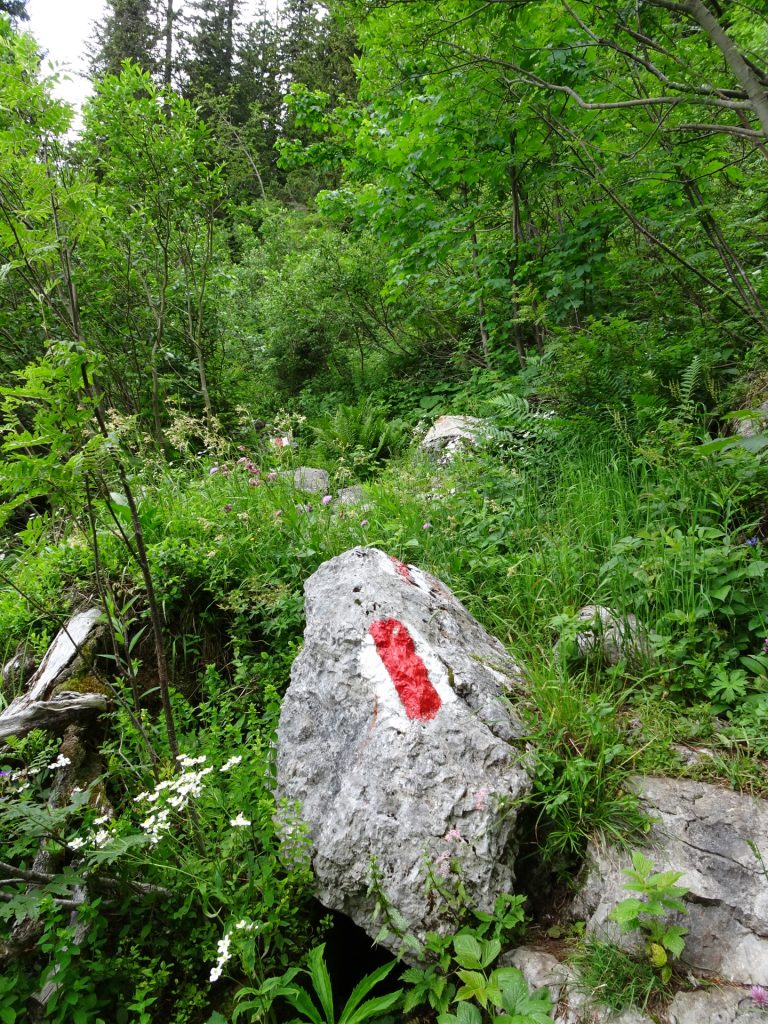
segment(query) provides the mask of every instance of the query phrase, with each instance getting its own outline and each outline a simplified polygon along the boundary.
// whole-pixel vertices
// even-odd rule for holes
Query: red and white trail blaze
[[[396,619],[392,618],[373,622],[368,630],[373,639],[376,650],[392,680],[409,719],[430,720],[435,717],[441,706],[441,700],[429,677],[426,667],[417,653],[415,644],[406,627]]]
[[[370,625],[361,654],[361,673],[373,683],[380,713],[390,725],[402,729],[406,720],[427,722],[435,718],[444,703],[454,701],[456,697],[448,682],[445,668],[424,640],[397,619],[389,618],[375,621]]]

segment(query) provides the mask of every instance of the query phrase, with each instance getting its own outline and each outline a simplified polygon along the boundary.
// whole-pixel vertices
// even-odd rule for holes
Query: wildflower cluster
[[[170,827],[170,817],[172,812],[180,812],[185,808],[191,799],[199,797],[203,789],[203,779],[215,770],[212,766],[201,767],[207,760],[205,754],[195,758],[180,754],[177,759],[183,772],[175,778],[160,781],[151,792],[144,792],[134,798],[134,802],[158,805],[139,825],[149,837],[152,844],[156,844]]]
[[[210,982],[216,982],[221,978],[224,966],[232,957],[231,947],[232,939],[232,932],[230,931],[224,934],[222,938],[217,944],[217,961],[210,973]],[[257,927],[256,923],[251,922],[246,919],[242,919],[236,923],[235,930],[247,932],[254,931]]]

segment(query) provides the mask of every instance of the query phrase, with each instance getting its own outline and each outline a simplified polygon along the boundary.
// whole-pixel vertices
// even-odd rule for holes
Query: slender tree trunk
[[[171,86],[172,78],[173,56],[173,27],[174,17],[173,0],[167,0],[165,12],[165,25],[164,30],[165,52],[163,68],[163,84],[167,87]]]
[[[485,367],[490,367],[489,337],[486,324],[486,312],[484,298],[482,291],[482,283],[478,265],[479,253],[479,245],[475,222],[473,218],[469,223],[470,231],[472,270],[477,286],[477,301],[481,342],[483,357],[483,363]],[[461,190],[465,208],[469,208],[468,186],[462,185]]]

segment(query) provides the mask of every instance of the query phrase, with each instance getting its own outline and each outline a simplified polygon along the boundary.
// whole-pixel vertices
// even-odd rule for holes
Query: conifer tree
[[[124,61],[128,60],[154,75],[158,72],[160,65],[157,49],[161,34],[154,0],[108,0],[106,16],[96,25],[91,48],[91,72],[99,77],[109,74],[118,74]]]
[[[191,98],[199,100],[222,96],[230,90],[233,82],[236,44],[235,33],[242,0],[196,0],[190,21],[191,29],[186,35],[187,56],[184,69],[187,78],[186,91]]]

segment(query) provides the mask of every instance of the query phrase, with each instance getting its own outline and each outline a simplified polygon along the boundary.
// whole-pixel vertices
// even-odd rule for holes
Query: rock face
[[[668,1009],[668,1024],[737,1024],[760,1024],[766,1020],[765,1011],[757,1007],[751,998],[749,990],[729,987],[718,989],[712,989],[676,994]]]
[[[474,417],[456,416],[445,416],[438,417],[420,444],[420,449],[431,454],[437,454],[449,458],[464,447],[476,444],[482,432],[482,421]]]
[[[522,747],[523,727],[501,697],[520,683],[520,673],[499,642],[488,635],[440,581],[373,548],[355,548],[323,564],[305,585],[307,622],[304,649],[294,663],[278,729],[278,793],[298,805],[310,832],[318,898],[328,907],[345,913],[375,938],[382,925],[373,919],[378,894],[369,893],[372,864],[376,863],[379,892],[415,935],[449,927],[446,904],[439,893],[425,891],[430,871],[449,888],[459,875],[472,902],[488,910],[499,893],[513,891],[514,831],[517,803],[530,787]],[[384,943],[394,950],[401,946],[394,934]]]
[[[576,634],[575,641],[579,656],[583,660],[598,653],[608,665],[616,665],[623,658],[634,661],[650,656],[650,648],[645,632],[635,616],[631,613],[621,616],[607,608],[599,605],[589,605],[580,609],[576,616],[588,627]]]
[[[743,984],[768,985],[768,879],[756,851],[768,862],[768,802],[699,782],[648,777],[633,779],[633,785],[654,824],[649,835],[649,848],[643,852],[652,860],[656,871],[683,871],[681,883],[690,889],[685,899],[689,911],[680,922],[689,929],[681,960],[696,972]],[[618,942],[617,927],[606,919],[615,905],[627,896],[623,871],[631,866],[629,853],[593,843],[589,846],[587,878],[572,910],[575,917],[587,918],[587,930]]]

